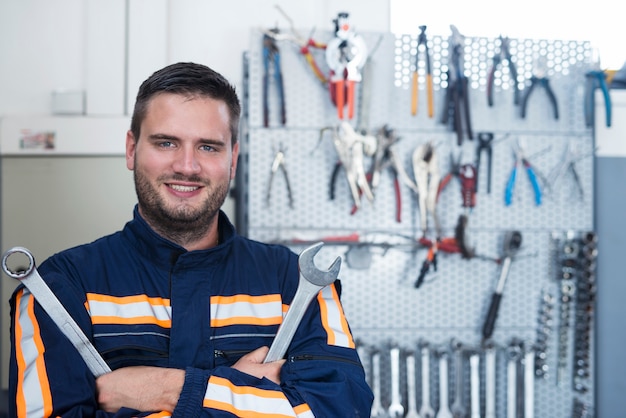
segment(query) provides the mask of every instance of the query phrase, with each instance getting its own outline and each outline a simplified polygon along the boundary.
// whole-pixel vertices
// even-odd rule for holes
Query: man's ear
[[[230,176],[231,180],[235,178],[236,174],[236,170],[238,161],[239,149],[239,142],[236,142],[233,147],[232,152],[231,168],[230,172]]]
[[[126,164],[128,169],[132,171],[134,168],[135,155],[137,142],[133,135],[132,131],[128,130],[126,136]]]

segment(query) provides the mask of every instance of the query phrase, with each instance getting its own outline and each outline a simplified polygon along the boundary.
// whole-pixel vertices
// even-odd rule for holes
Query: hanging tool
[[[412,91],[411,112],[414,117],[417,113],[418,105],[418,87],[420,64],[420,56],[423,55],[425,63],[424,64],[424,68],[426,72],[425,77],[428,117],[431,118],[434,116],[434,98],[431,60],[427,37],[425,32],[427,27],[423,25],[424,26],[419,26],[420,32],[418,36],[418,42],[415,59],[415,69],[412,76]]]
[[[602,92],[604,100],[605,114],[605,121],[606,127],[611,127],[612,111],[612,104],[609,91],[606,80],[607,76],[605,72],[601,70],[593,70],[586,73],[585,96],[584,108],[585,114],[585,122],[587,127],[592,127],[594,123],[595,111],[595,90],[599,88]]]
[[[388,169],[391,171],[393,178],[394,191],[396,203],[396,221],[400,223],[402,220],[401,216],[402,210],[402,200],[400,186],[400,182],[402,182],[415,192],[418,193],[417,185],[412,181],[406,172],[401,162],[399,157],[392,147],[401,139],[396,135],[394,130],[385,125],[378,132],[376,136],[377,140],[377,144],[371,167],[367,175],[370,182],[371,189],[374,190],[378,187],[383,170]],[[354,205],[352,213],[356,213],[357,207]]]
[[[268,207],[270,205],[271,195],[273,180],[275,176],[277,171],[280,170],[283,174],[288,195],[289,207],[293,209],[293,198],[288,175],[285,165],[285,151],[281,143],[281,145],[275,155],[271,168],[269,182],[266,197],[266,202]]]
[[[367,59],[367,47],[363,38],[355,33],[348,19],[349,13],[339,13],[335,21],[335,36],[327,44],[325,56],[327,63],[331,71],[330,80],[330,90],[331,98],[337,109],[339,119],[344,120],[344,107],[347,103],[348,111],[348,119],[352,119],[354,115],[355,94],[356,84],[362,80],[361,71]]]
[[[542,194],[537,175],[536,170],[525,156],[519,141],[518,139],[514,148],[514,154],[515,162],[509,178],[506,185],[505,192],[505,203],[508,207],[512,204],[513,194],[517,176],[517,170],[520,165],[524,167],[526,171],[534,191],[536,205],[541,205],[542,199]]]
[[[478,191],[479,181],[478,177],[480,172],[481,158],[482,152],[486,153],[487,165],[487,194],[490,194],[491,190],[492,164],[492,145],[494,138],[494,134],[491,132],[478,132],[477,135],[478,144],[476,148],[476,191]]]
[[[264,127],[269,127],[269,85],[270,73],[274,74],[274,83],[277,90],[280,109],[280,120],[283,127],[286,123],[286,113],[284,87],[281,65],[280,52],[274,37],[265,32],[263,39],[263,66],[264,70],[263,75],[263,115]],[[278,28],[268,31],[275,34],[279,32]]]
[[[513,260],[520,248],[522,243],[522,234],[518,231],[507,231],[504,236],[503,245],[502,263],[501,272],[494,291],[492,295],[490,305],[488,311],[482,330],[483,343],[491,338],[493,332],[499,309],[505,284],[508,276],[511,264]]]
[[[266,356],[263,363],[269,363],[282,359],[286,352],[297,329],[300,322],[312,299],[325,287],[335,282],[339,273],[341,265],[341,258],[338,256],[326,271],[319,270],[315,265],[314,258],[324,244],[320,242],[303,250],[298,257],[298,263],[300,275],[299,282],[295,295],[289,307]]]
[[[293,21],[279,5],[275,5],[276,9],[288,20],[290,26],[291,34],[288,39],[290,39],[298,45],[300,53],[304,56],[306,61],[315,75],[324,86],[328,81],[326,76],[317,63],[312,53],[311,48],[326,50],[326,44],[315,41],[312,37],[312,33],[308,38],[304,38],[295,28]]]
[[[493,57],[491,67],[488,74],[487,85],[487,96],[488,104],[491,108],[494,104],[493,99],[493,93],[496,75],[499,74],[503,74],[502,66],[505,61],[507,63],[510,80],[514,93],[514,105],[519,105],[520,93],[517,78],[518,76],[516,67],[509,48],[510,44],[510,41],[508,37],[499,36],[500,49]]]
[[[349,186],[355,206],[359,209],[361,202],[361,193],[371,202],[375,199],[366,175],[364,165],[364,161],[365,155],[372,156],[376,149],[376,138],[369,135],[362,135],[355,132],[351,125],[347,122],[343,122],[333,131],[333,143],[337,152],[339,159],[333,170],[330,181],[330,199],[333,200],[335,196],[335,186],[339,172],[342,167],[345,171]],[[321,136],[325,130],[334,128],[323,128],[320,133]]]
[[[527,110],[528,102],[531,93],[539,87],[541,87],[545,90],[553,110],[554,115],[554,119],[559,119],[559,114],[558,105],[555,93],[551,86],[550,81],[547,75],[548,71],[545,57],[540,57],[535,61],[534,72],[530,79],[531,83],[530,86],[526,87],[526,91],[522,99],[521,106],[521,117],[525,119]]]
[[[437,237],[441,237],[441,228],[436,210],[437,198],[441,176],[440,175],[438,160],[436,151],[431,141],[418,146],[414,151],[412,158],[414,176],[418,191],[418,196],[422,234],[425,237],[428,232],[428,213],[432,216],[434,222]]]
[[[571,141],[568,141],[563,156],[559,162],[548,174],[548,181],[550,185],[550,190],[556,190],[557,182],[564,176],[566,172],[570,172],[574,180],[581,199],[584,199],[584,190],[582,186],[581,179],[576,168],[575,163],[581,159],[587,157],[584,155],[579,155],[573,151]]]
[[[449,69],[447,73],[448,77],[448,85],[446,90],[444,111],[440,122],[447,125],[450,119],[452,120],[452,127],[457,135],[457,143],[460,147],[466,134],[470,141],[473,137],[471,125],[470,111],[469,106],[469,91],[468,87],[469,81],[464,72],[463,48],[465,39],[459,32],[454,25],[450,25],[453,35],[451,36],[450,47],[451,48]],[[463,120],[465,123],[466,131],[463,130]]]
[[[14,247],[5,252],[2,258],[2,269],[8,276],[18,280],[24,285],[43,309],[77,350],[94,376],[98,377],[111,371],[108,365],[82,330],[38,273],[33,255],[28,249],[21,247]],[[29,264],[24,270],[12,271],[7,264],[8,258],[14,254],[22,254],[28,258]]]

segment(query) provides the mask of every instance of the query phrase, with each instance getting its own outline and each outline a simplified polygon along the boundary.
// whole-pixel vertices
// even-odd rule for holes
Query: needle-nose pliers
[[[541,205],[542,199],[542,192],[535,169],[525,156],[523,150],[518,141],[514,147],[514,152],[515,162],[506,186],[505,193],[505,202],[506,206],[510,206],[512,204],[514,188],[516,183],[517,171],[520,165],[524,167],[526,171],[534,191],[536,205]]]
[[[276,28],[263,35],[263,64],[264,68],[263,77],[263,115],[264,127],[269,127],[269,100],[268,96],[270,73],[273,71],[279,102],[280,110],[280,120],[282,125],[286,125],[286,114],[284,90],[283,79],[281,67],[280,52],[276,43],[275,38],[270,34],[279,32]],[[273,70],[271,68],[273,64]]]

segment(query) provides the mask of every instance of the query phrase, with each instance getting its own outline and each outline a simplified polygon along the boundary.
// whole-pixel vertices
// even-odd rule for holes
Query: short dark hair
[[[235,89],[225,77],[205,65],[188,62],[182,62],[169,65],[155,72],[141,84],[137,96],[131,122],[131,130],[137,142],[139,138],[141,125],[146,115],[148,104],[153,97],[161,93],[171,93],[189,96],[204,96],[223,101],[228,106],[230,118],[231,141],[233,146],[237,142],[241,110],[241,106]]]

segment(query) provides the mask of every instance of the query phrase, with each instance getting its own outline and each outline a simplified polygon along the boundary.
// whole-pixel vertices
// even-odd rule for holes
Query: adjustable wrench
[[[451,410],[454,418],[464,418],[466,415],[466,411],[463,402],[463,347],[461,342],[454,340],[451,343],[454,355],[455,375],[455,399],[452,405]]]
[[[422,403],[419,412],[420,418],[434,418],[434,411],[430,402],[430,349],[427,343],[423,343],[420,348],[421,354],[421,371],[422,393]]]
[[[107,364],[75,321],[70,315],[39,274],[36,268],[34,257],[28,249],[21,247],[14,247],[5,252],[2,258],[2,269],[8,276],[18,280],[29,290],[39,304],[50,317],[77,350],[94,376],[98,377],[111,371]],[[12,271],[7,265],[7,261],[10,256],[17,253],[25,254],[28,259],[30,265],[23,271]]]
[[[449,388],[448,379],[448,354],[445,352],[441,352],[439,355],[439,359],[438,363],[439,369],[439,408],[435,418],[453,418],[452,414],[449,408],[449,401],[448,392]]]
[[[406,357],[407,388],[408,405],[407,412],[405,418],[421,418],[417,411],[416,403],[416,390],[415,367],[415,356],[413,352],[409,352]]]
[[[470,400],[471,418],[480,418],[480,383],[479,370],[480,358],[478,353],[475,352],[470,355],[469,359],[470,367]]]
[[[390,350],[391,386],[391,402],[388,408],[388,415],[392,418],[401,418],[404,414],[404,408],[401,402],[400,385],[400,349],[397,347],[392,347]]]
[[[336,280],[341,266],[341,258],[337,257],[327,271],[320,270],[315,266],[314,259],[315,256],[323,245],[322,241],[307,248],[300,253],[298,260],[300,274],[298,288],[291,304],[278,330],[274,340],[265,358],[264,363],[268,363],[282,359],[285,354],[290,343],[304,314],[313,298],[317,295],[319,291]]]

